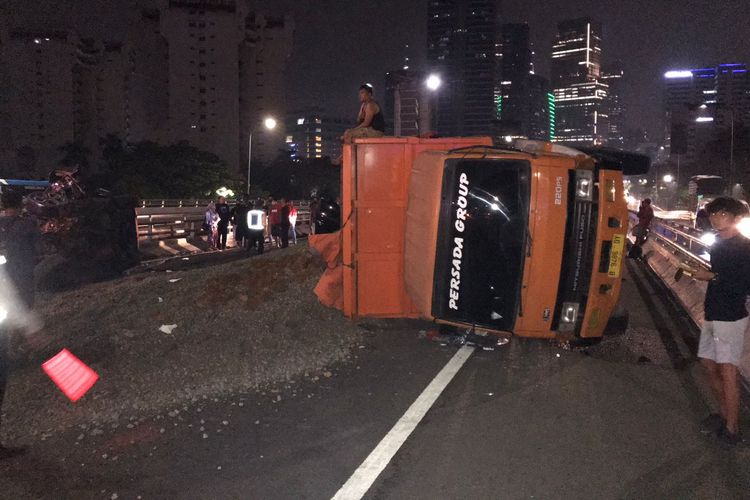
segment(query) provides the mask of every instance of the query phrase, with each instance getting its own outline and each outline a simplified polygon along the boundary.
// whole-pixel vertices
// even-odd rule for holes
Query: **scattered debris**
[[[158,299],[158,303],[162,303],[163,302],[163,298],[161,297],[156,298]]]
[[[443,346],[461,346],[465,345],[472,346],[485,350],[490,351],[509,342],[509,338],[505,337],[500,337],[486,333],[478,333],[472,328],[463,330],[449,325],[441,325],[439,329],[419,332],[419,338],[426,338],[434,342],[438,342]]]
[[[169,280],[170,283],[175,283],[181,280],[183,278],[174,278]]]
[[[162,325],[158,330],[166,334],[172,334],[172,332],[177,326],[177,324],[173,324],[169,325]]]

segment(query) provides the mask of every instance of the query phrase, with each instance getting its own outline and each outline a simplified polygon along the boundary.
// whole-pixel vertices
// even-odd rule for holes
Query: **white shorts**
[[[744,339],[750,317],[746,317],[736,321],[705,321],[702,327],[698,351],[698,357],[703,358],[710,359],[720,364],[730,364],[739,366],[743,351]]]

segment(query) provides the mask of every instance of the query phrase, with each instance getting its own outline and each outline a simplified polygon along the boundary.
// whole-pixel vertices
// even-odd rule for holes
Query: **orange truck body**
[[[600,169],[586,154],[571,156],[550,151],[525,152],[492,148],[490,137],[430,139],[408,138],[361,139],[344,147],[342,178],[342,223],[343,313],[349,317],[418,317],[490,331],[509,331],[524,337],[553,338],[565,332],[584,338],[600,337],[619,298],[627,213],[621,171]],[[516,281],[503,281],[509,274],[502,269],[503,252],[483,254],[483,262],[476,262],[478,253],[452,228],[460,226],[454,212],[466,204],[466,199],[452,198],[457,187],[482,207],[465,213],[469,219],[485,218],[497,226],[498,220],[523,237],[507,242],[515,251],[519,268]],[[472,178],[487,177],[492,170],[512,172],[524,189],[514,216],[504,214],[501,201],[493,202],[490,194],[470,184]],[[514,297],[510,309],[496,312],[490,300],[479,299],[488,308],[462,312],[456,305],[486,291],[489,295]],[[579,199],[578,190],[589,178],[593,184],[587,201]],[[499,269],[500,282],[482,274],[483,266]],[[513,197],[514,187],[504,187],[507,196]],[[466,278],[471,271],[477,283]],[[459,177],[468,187],[458,186]]]

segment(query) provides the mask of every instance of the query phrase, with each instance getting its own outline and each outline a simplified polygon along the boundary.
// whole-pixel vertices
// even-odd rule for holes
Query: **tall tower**
[[[248,144],[252,130],[252,156],[254,160],[272,161],[285,147],[286,93],[286,63],[291,53],[294,28],[293,20],[289,16],[276,17],[250,13],[245,20],[245,34],[240,50],[240,125],[239,136],[241,155],[241,169],[246,166],[249,151]],[[269,117],[274,119],[278,125],[272,130],[267,129],[263,124],[264,120]]]
[[[497,99],[497,111],[499,122],[498,131],[500,135],[538,139],[550,139],[550,119],[554,115],[550,113],[548,96],[549,85],[546,79],[534,73],[533,52],[531,46],[529,25],[525,24],[504,24],[501,28],[499,51],[501,55],[500,72],[500,95]]]
[[[625,73],[619,66],[614,65],[606,71],[602,73],[602,81],[608,85],[608,96],[606,102],[606,111],[609,118],[609,130],[607,138],[607,142],[609,146],[620,148],[624,147],[625,143],[625,125],[624,121],[626,112],[624,102]]]
[[[437,131],[442,135],[482,135],[490,133],[492,122],[495,117],[494,95],[495,91],[495,64],[496,21],[497,9],[495,0],[431,0],[428,5],[428,72],[439,72],[444,83],[438,91],[436,110],[437,120]]]
[[[551,79],[556,105],[556,141],[574,144],[601,144],[606,142],[609,132],[608,118],[605,106],[608,90],[607,84],[601,81],[601,25],[587,17],[562,22],[558,24],[558,32],[553,43],[551,66]]]
[[[239,140],[239,47],[244,35],[238,22],[237,6],[234,1],[179,0],[169,2],[169,6],[162,11],[161,30],[169,45],[169,83],[170,141],[186,140],[202,149],[213,152],[234,170],[239,168],[240,145]]]

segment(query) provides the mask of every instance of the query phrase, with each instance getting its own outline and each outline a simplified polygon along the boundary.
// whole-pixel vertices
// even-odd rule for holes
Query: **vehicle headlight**
[[[3,265],[7,263],[7,260],[4,255],[0,255],[0,265]]]
[[[577,199],[581,200],[592,201],[593,185],[593,172],[589,170],[576,170],[576,191],[575,195]]]
[[[570,331],[574,330],[578,318],[578,314],[580,307],[580,303],[564,302],[562,308],[559,326],[559,331]]]
[[[707,246],[711,246],[715,243],[716,239],[716,235],[712,232],[706,232],[700,236],[700,239],[703,244]]]
[[[0,306],[0,323],[4,322],[8,315],[8,312],[4,307]]]

